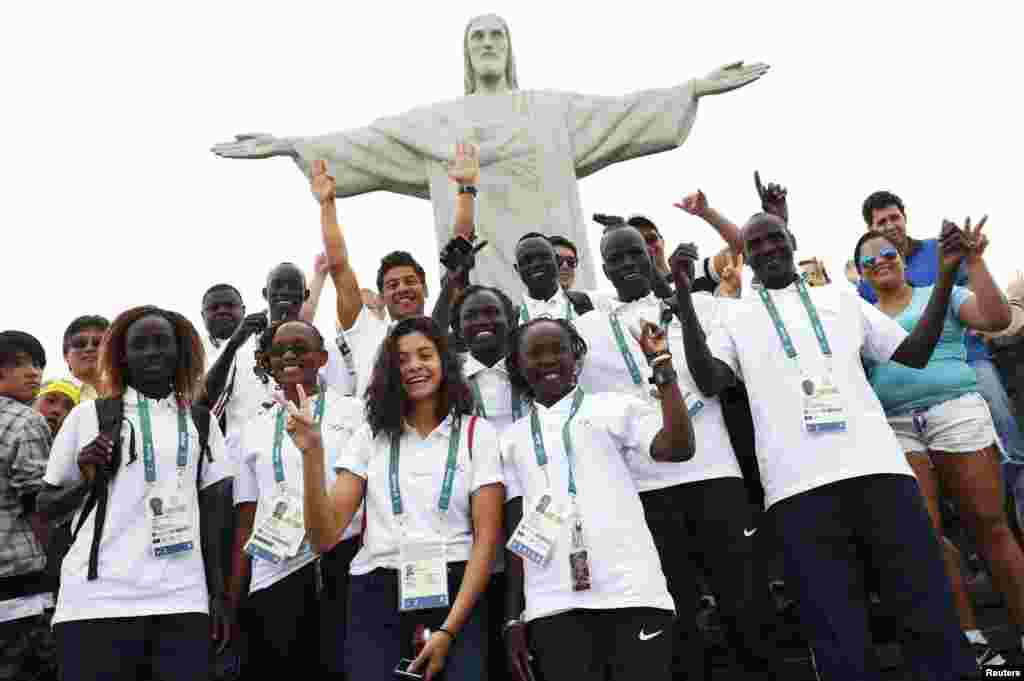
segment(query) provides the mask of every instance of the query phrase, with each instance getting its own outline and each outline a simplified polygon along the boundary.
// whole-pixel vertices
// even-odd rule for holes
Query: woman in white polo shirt
[[[508,525],[512,532],[506,566],[509,587],[506,612],[524,614],[506,623],[506,647],[518,681],[529,679],[525,621],[529,626],[529,639],[543,678],[582,681],[669,680],[671,676],[673,603],[627,460],[638,458],[662,461],[691,459],[695,450],[694,433],[668,349],[667,334],[647,320],[638,339],[651,367],[661,407],[650,406],[636,396],[616,393],[585,394],[576,384],[587,348],[584,340],[567,320],[536,319],[516,330],[508,363],[511,381],[533,400],[528,415],[502,432],[502,454],[509,486]]]
[[[95,506],[83,522],[76,516],[74,523],[80,530],[62,564],[60,597],[53,617],[63,680],[136,680],[147,667],[157,679],[191,681],[208,677],[212,617],[215,637],[227,639],[219,540],[223,533],[211,527],[207,501],[218,497],[213,485],[232,474],[218,424],[210,420],[207,453],[201,451],[199,432],[190,415],[189,400],[195,396],[204,370],[200,336],[183,316],[153,307],[139,307],[123,312],[109,328],[99,358],[100,373],[105,379],[102,395],[122,399],[123,416],[118,435],[100,434],[96,402],[82,403],[68,415],[52,448],[44,481],[52,487],[76,488],[95,478],[98,466],[108,470],[108,498],[98,545],[93,540],[100,505]]]
[[[397,323],[381,346],[367,394],[367,424],[357,433],[335,465],[339,474],[330,492],[326,489],[322,438],[313,426],[312,401],[304,397],[302,409],[289,405],[292,416],[286,428],[304,456],[306,523],[314,549],[331,547],[364,499],[367,516],[362,545],[351,566],[350,617],[346,659],[347,672],[352,679],[389,679],[401,659],[412,659],[411,671],[433,679],[444,667],[446,681],[479,681],[487,669],[486,600],[479,598],[487,586],[501,534],[504,483],[496,433],[486,421],[472,415],[472,396],[444,332],[428,317],[413,317]]]
[[[229,451],[239,467],[234,486],[234,501],[238,518],[229,598],[237,612],[245,600],[243,625],[248,635],[248,668],[261,674],[287,673],[321,659],[323,673],[343,674],[348,565],[358,546],[361,513],[336,539],[336,544],[320,558],[305,539],[303,516],[303,458],[283,429],[288,411],[280,404],[247,421],[229,441]],[[256,363],[273,379],[287,401],[298,404],[297,386],[301,385],[314,404],[314,419],[321,425],[326,461],[333,461],[363,421],[363,403],[358,399],[342,396],[322,384],[317,373],[328,361],[323,337],[312,323],[296,320],[275,323],[260,337]],[[322,603],[317,590],[317,565],[321,568],[325,588],[341,597]],[[251,574],[251,585],[245,598],[242,591]]]

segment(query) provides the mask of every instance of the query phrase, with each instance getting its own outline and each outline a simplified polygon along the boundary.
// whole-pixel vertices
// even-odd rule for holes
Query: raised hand
[[[311,183],[311,187],[318,200],[321,205],[334,201],[336,188],[336,182],[335,178],[327,174],[327,168],[326,161],[321,160],[317,160],[312,162],[311,172],[312,176]]]
[[[106,435],[101,433],[78,452],[77,463],[84,479],[91,484],[95,478],[97,467],[107,467],[112,463],[113,441]]]
[[[988,236],[981,233],[988,219],[988,215],[984,215],[977,225],[972,230],[970,217],[966,217],[963,232],[963,240],[966,253],[966,257],[969,262],[976,262],[981,259],[988,244]]]
[[[696,247],[692,244],[680,244],[669,258],[669,264],[677,291],[690,291],[692,284],[692,274],[695,269],[695,262],[699,256]]]
[[[720,274],[719,295],[726,297],[738,297],[742,287],[742,270],[744,263],[744,257],[742,253],[733,255],[730,253],[726,255],[726,262]]]
[[[275,393],[274,397],[288,413],[285,428],[295,446],[304,454],[311,453],[322,447],[322,438],[319,424],[315,423],[311,397],[306,395],[303,385],[299,384],[296,387],[299,405],[297,406],[282,395]]]
[[[329,264],[327,258],[326,253],[322,252],[315,256],[313,269],[316,274],[323,274],[327,272],[329,268]]]
[[[268,327],[268,311],[264,310],[246,316],[232,335],[228,343],[236,348],[246,341],[249,337],[255,334],[261,334]]]
[[[759,172],[755,170],[754,175],[755,185],[763,211],[778,217],[788,224],[788,218],[787,189],[776,183],[762,184]]]
[[[655,324],[645,320],[641,320],[641,327],[638,329],[634,327],[630,327],[630,332],[637,341],[649,362],[653,359],[669,352],[669,348],[667,331]]]
[[[236,135],[234,141],[215,144],[210,150],[217,155],[226,158],[260,159],[276,156],[295,156],[296,152],[292,143],[265,133],[247,133]]]
[[[725,65],[714,70],[703,78],[695,79],[695,97],[721,94],[737,89],[755,81],[767,73],[770,67],[766,64],[760,62],[748,65],[741,61]]]
[[[450,240],[442,250],[440,260],[449,273],[449,277],[454,277],[462,281],[464,285],[468,285],[468,274],[475,266],[475,255],[489,243],[484,241],[474,246],[473,242],[462,236],[457,236]]]
[[[704,193],[698,189],[697,192],[689,194],[678,202],[673,204],[673,206],[690,214],[702,218],[706,215],[708,208],[708,202]]]
[[[450,179],[457,184],[465,186],[478,184],[480,171],[479,150],[477,146],[471,143],[459,142],[456,146],[454,159],[448,164],[448,174]]]
[[[938,255],[940,271],[947,274],[955,272],[967,254],[967,248],[965,243],[963,231],[954,223],[943,219],[939,240],[939,251]]]

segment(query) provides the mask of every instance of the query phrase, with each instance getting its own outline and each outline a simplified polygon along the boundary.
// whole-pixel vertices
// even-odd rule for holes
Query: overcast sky
[[[239,132],[266,131],[280,136],[317,134],[366,124],[378,116],[462,95],[462,32],[469,17],[494,10],[509,21],[521,87],[613,95],[683,82],[733,60],[766,61],[773,69],[764,79],[739,91],[703,100],[690,139],[677,150],[616,165],[580,182],[584,213],[648,213],[659,223],[671,250],[679,240],[696,240],[705,255],[721,247],[713,230],[670,205],[684,194],[702,187],[715,207],[739,223],[758,208],[751,172],[789,187],[791,223],[805,257],[823,257],[835,280],[864,227],[859,206],[869,192],[886,187],[905,198],[912,236],[936,236],[942,219],[990,214],[988,264],[1003,286],[1020,265],[1021,19],[1016,3],[976,2],[734,3],[593,3],[511,2],[459,7],[454,3],[302,3],[22,3],[8,10],[0,56],[4,62],[3,270],[6,287],[0,327],[28,330],[42,339],[49,357],[48,377],[68,373],[60,354],[60,333],[74,316],[88,312],[113,316],[132,305],[151,303],[181,311],[201,328],[200,297],[211,283],[228,280],[242,289],[249,311],[262,310],[259,292],[268,268],[285,259],[310,267],[319,246],[318,211],[302,175],[285,159],[244,161],[215,158],[207,149]],[[340,201],[339,210],[360,281],[371,289],[380,256],[398,246],[417,254],[435,283],[438,269],[429,201],[379,193]],[[329,284],[316,322],[326,330],[333,326],[333,289]]]

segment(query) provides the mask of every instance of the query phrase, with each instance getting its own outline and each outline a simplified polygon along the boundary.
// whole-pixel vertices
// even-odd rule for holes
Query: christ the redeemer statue
[[[519,90],[508,25],[499,16],[487,15],[471,19],[464,32],[465,96],[376,120],[368,126],[315,137],[279,138],[264,134],[238,135],[235,141],[214,146],[217,155],[233,158],[291,157],[308,178],[314,160],[325,160],[340,197],[384,190],[432,200],[438,249],[451,238],[456,191],[447,173],[457,142],[471,142],[479,147],[480,171],[475,223],[478,236],[490,244],[476,256],[473,282],[499,287],[516,297],[523,287],[513,267],[516,242],[528,231],[564,235],[584,251],[577,283],[583,289],[596,289],[594,260],[588,245],[586,222],[580,201],[577,180],[617,162],[675,148],[685,141],[694,122],[699,97],[727,92],[755,81],[767,71],[767,65],[734,63],[675,87],[642,91],[622,96],[597,96],[558,91]]]

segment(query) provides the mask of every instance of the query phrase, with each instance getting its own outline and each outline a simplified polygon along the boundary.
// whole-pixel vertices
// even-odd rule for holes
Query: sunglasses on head
[[[893,247],[888,247],[880,250],[879,255],[877,256],[862,256],[860,259],[860,263],[863,268],[872,269],[880,263],[880,259],[893,260],[898,257],[898,251]]]
[[[69,342],[69,346],[75,350],[83,350],[91,346],[92,347],[97,349],[101,346],[102,337],[88,336],[79,336],[72,338]]]
[[[280,357],[290,352],[297,357],[301,357],[306,354],[315,350],[302,344],[293,344],[289,345],[281,344],[272,345],[268,351],[268,354],[273,357]]]
[[[571,269],[576,269],[579,260],[575,257],[569,256],[557,256],[557,261],[559,266],[565,265]]]

